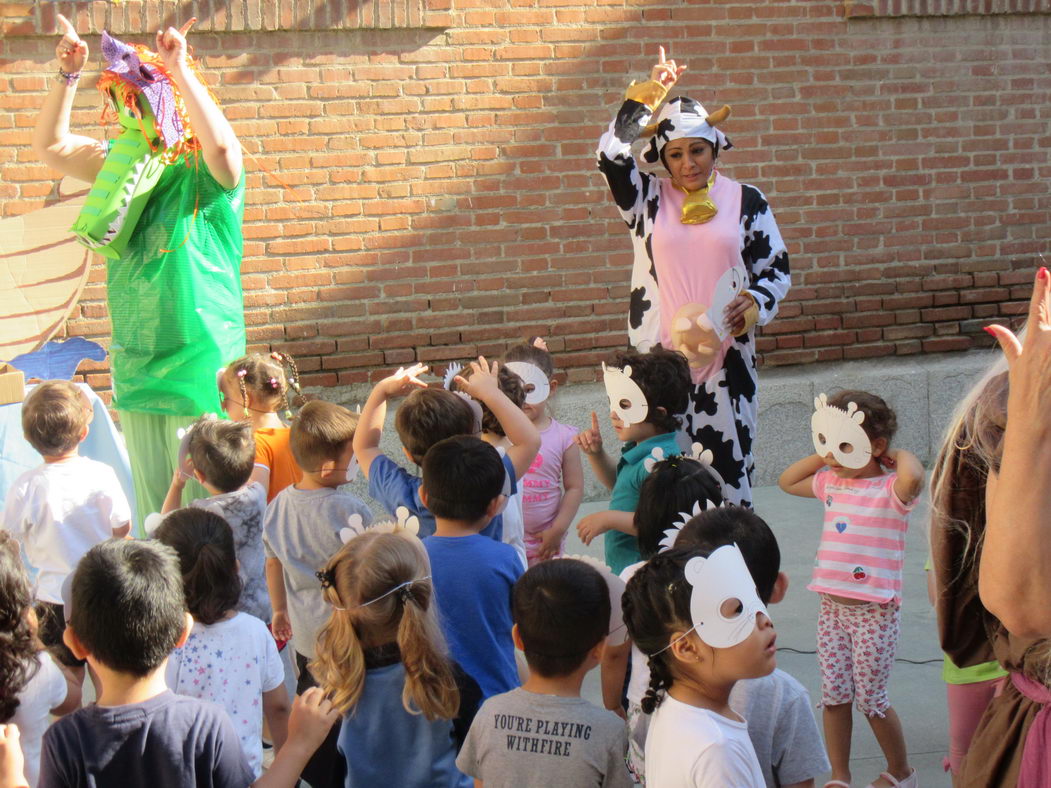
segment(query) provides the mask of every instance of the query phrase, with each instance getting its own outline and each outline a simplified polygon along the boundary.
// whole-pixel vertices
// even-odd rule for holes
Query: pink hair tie
[[[270,386],[275,389],[278,388],[278,381],[275,377],[271,377],[269,380]]]
[[[245,378],[247,374],[247,370],[246,369],[242,369],[237,371],[236,376],[239,378]]]

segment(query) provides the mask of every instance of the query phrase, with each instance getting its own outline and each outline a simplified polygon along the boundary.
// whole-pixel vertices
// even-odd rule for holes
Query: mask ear
[[[703,569],[707,559],[700,556],[696,556],[688,561],[684,569],[684,574],[686,579],[692,586],[697,585],[703,572]]]

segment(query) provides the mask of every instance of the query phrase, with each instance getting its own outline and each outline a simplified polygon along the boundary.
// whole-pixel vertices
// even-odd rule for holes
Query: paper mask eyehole
[[[731,597],[723,601],[720,606],[719,611],[721,616],[728,621],[732,621],[738,618],[743,612],[744,606],[741,600],[735,597]]]

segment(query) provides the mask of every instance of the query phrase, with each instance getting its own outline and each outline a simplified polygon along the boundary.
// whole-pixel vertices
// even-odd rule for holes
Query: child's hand
[[[597,414],[593,411],[591,414],[591,420],[592,424],[590,429],[578,432],[574,438],[574,442],[585,454],[592,455],[602,454],[604,450]]]
[[[427,372],[429,368],[420,362],[404,369],[400,369],[394,374],[380,381],[377,385],[388,399],[404,396],[417,388],[427,388],[427,384],[417,376]]]
[[[287,612],[282,612],[274,611],[271,624],[271,630],[276,639],[283,641],[287,641],[291,639],[292,635],[292,630]]]
[[[606,521],[606,512],[596,512],[581,519],[577,526],[578,534],[582,542],[586,545],[590,545],[594,538],[610,530],[610,527]]]
[[[541,561],[556,557],[560,550],[566,531],[560,528],[551,527],[542,534],[540,546],[538,552],[538,557]]]
[[[324,741],[332,726],[339,717],[339,713],[325,696],[324,691],[318,687],[312,687],[294,699],[288,723],[289,741],[295,739],[312,753]]]
[[[897,458],[899,449],[887,449],[883,454],[878,457],[878,463],[887,468],[892,470],[897,467]]]
[[[499,391],[498,379],[499,363],[495,361],[489,364],[483,356],[479,356],[477,361],[470,362],[471,374],[469,380],[458,374],[455,378],[465,392],[475,399],[484,402],[487,397]]]
[[[20,736],[18,726],[13,724],[0,725],[0,786],[18,788],[29,785],[24,775],[24,758],[20,744]]]

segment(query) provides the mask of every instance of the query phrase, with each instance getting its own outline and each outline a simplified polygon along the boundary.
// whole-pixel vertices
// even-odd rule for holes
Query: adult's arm
[[[192,129],[201,145],[201,152],[211,174],[220,185],[227,189],[233,189],[240,180],[242,172],[242,156],[241,145],[229,123],[205,87],[189,67],[187,60],[187,44],[185,35],[197,19],[193,17],[178,30],[173,27],[157,32],[156,48],[183,99]]]
[[[1051,277],[1044,267],[1037,274],[1029,309],[1027,334],[1022,345],[1010,330],[1001,326],[990,326],[1009,363],[1009,389],[1003,457],[998,477],[990,474],[987,485],[987,523],[979,570],[979,591],[982,602],[1013,634],[1023,637],[1051,637],[1051,521],[1051,349]]]
[[[106,147],[104,143],[94,138],[73,134],[69,130],[70,115],[78,84],[77,78],[68,81],[56,73],[35,124],[32,136],[32,149],[42,162],[63,174],[90,183],[94,181],[105,161]],[[57,67],[68,74],[79,75],[87,61],[88,48],[65,17],[57,15],[58,24],[63,34],[56,48]]]
[[[764,194],[753,186],[745,185],[742,191],[742,221],[744,234],[742,256],[750,274],[750,281],[746,291],[755,303],[757,311],[753,319],[758,326],[765,326],[776,316],[780,302],[787,293],[791,285],[788,253],[772,211]]]

